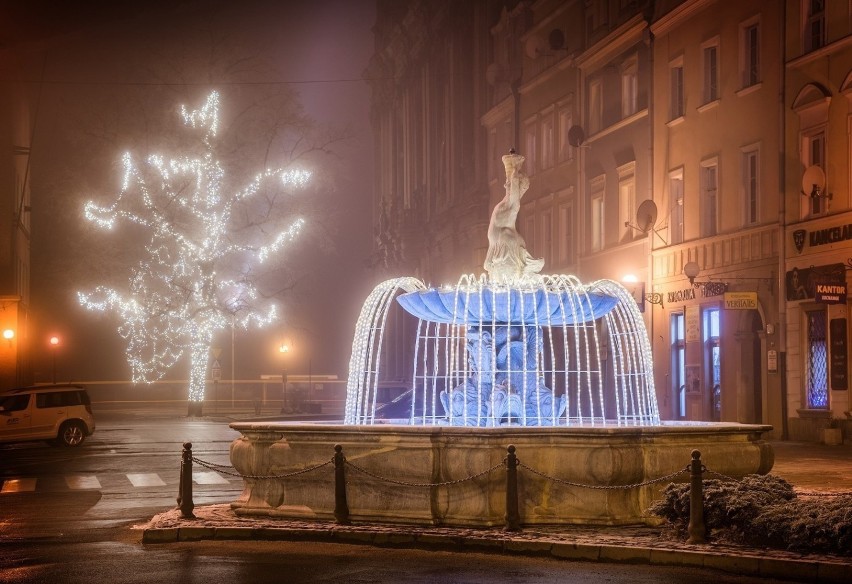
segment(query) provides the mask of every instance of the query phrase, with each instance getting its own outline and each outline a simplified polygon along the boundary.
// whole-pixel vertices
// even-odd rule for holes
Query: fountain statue
[[[541,426],[614,423],[618,425],[659,423],[647,332],[635,301],[622,285],[606,279],[585,286],[575,276],[540,276],[543,260],[532,258],[515,226],[522,196],[529,189],[529,179],[523,172],[524,157],[512,151],[502,158],[506,174],[505,195],[494,208],[488,230],[489,247],[484,265],[487,275],[462,277],[456,286],[435,290],[412,278],[391,279],[377,287],[377,294],[366,302],[357,326],[348,387],[346,424],[376,423],[376,397],[379,389],[381,352],[375,323],[384,322],[396,289],[405,291],[396,299],[405,310],[419,319],[419,335],[415,347],[409,416],[394,422],[421,425],[499,426],[504,425]]]
[[[506,173],[505,196],[495,207],[492,213],[488,230],[489,246],[484,266],[489,275],[491,282],[495,284],[512,284],[531,274],[537,274],[543,269],[544,259],[533,259],[526,249],[525,242],[516,229],[516,222],[522,197],[529,188],[529,178],[523,173],[522,168],[525,158],[513,150],[502,158]]]
[[[650,342],[636,301],[621,284],[607,279],[585,284],[573,275],[542,275],[543,260],[532,258],[515,226],[520,203],[530,184],[522,169],[524,157],[512,151],[502,158],[506,172],[505,195],[492,211],[484,275],[462,275],[455,285],[434,288],[413,277],[395,277],[376,286],[364,303],[355,327],[342,424],[266,421],[235,422],[230,425],[242,434],[231,446],[231,463],[244,477],[245,491],[231,506],[240,515],[334,519],[335,495],[329,475],[319,470],[336,444],[363,472],[347,475],[348,505],[353,520],[465,526],[502,526],[506,510],[505,478],[486,469],[498,469],[511,443],[524,463],[542,473],[519,472],[520,522],[526,525],[580,523],[616,525],[649,521],[645,511],[664,486],[654,480],[683,470],[697,447],[707,468],[732,477],[769,472],[773,462],[772,447],[760,437],[772,427],[746,424],[660,421]],[[384,370],[391,350],[409,342],[409,371],[400,394],[390,399]],[[544,473],[593,489],[558,485]],[[407,329],[413,333],[408,339],[398,336]],[[413,485],[431,485],[426,491]]]

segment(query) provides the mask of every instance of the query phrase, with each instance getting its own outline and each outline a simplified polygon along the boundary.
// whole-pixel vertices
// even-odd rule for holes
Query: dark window
[[[26,409],[29,403],[30,396],[29,394],[9,396],[0,398],[0,408],[4,411],[8,412],[19,411]]]

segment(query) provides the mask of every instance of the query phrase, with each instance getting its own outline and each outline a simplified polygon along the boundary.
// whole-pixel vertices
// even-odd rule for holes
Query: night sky
[[[322,165],[322,186],[313,200],[297,203],[310,226],[286,253],[286,262],[270,283],[284,318],[267,330],[236,331],[234,350],[237,380],[279,371],[278,345],[285,337],[293,347],[289,369],[294,373],[329,373],[345,376],[356,316],[377,276],[364,267],[371,243],[372,137],[369,122],[369,88],[361,78],[371,56],[375,16],[373,0],[260,1],[186,1],[138,3],[131,7],[122,2],[0,3],[0,41],[8,51],[28,52],[35,41],[49,43],[48,51],[26,75],[37,108],[31,159],[32,215],[32,309],[36,381],[47,381],[51,364],[46,339],[54,333],[64,339],[57,361],[57,378],[81,381],[128,379],[130,374],[115,316],[86,311],[78,303],[76,293],[106,282],[120,286],[142,241],[130,230],[105,233],[83,220],[83,204],[90,199],[106,204],[116,196],[121,179],[120,158],[126,150],[141,158],[152,153],[175,154],[178,105],[200,106],[212,88],[222,93],[223,124],[228,126],[235,163],[228,172],[245,172],[243,183],[288,147],[265,140],[266,118],[246,112],[282,109],[294,91],[314,127],[344,135]],[[215,344],[222,349],[223,379],[231,376],[231,332],[223,331]],[[166,378],[187,378],[188,364],[177,366]]]

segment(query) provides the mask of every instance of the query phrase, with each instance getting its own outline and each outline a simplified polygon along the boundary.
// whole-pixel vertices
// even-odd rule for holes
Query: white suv
[[[90,398],[84,386],[73,384],[36,386],[14,389],[0,393],[0,442],[12,442],[38,440],[48,440],[53,443],[65,446],[79,446],[95,429],[95,422],[92,412]]]

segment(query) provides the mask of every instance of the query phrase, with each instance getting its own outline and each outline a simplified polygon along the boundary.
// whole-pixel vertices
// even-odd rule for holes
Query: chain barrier
[[[203,467],[231,476],[237,477],[254,479],[258,480],[263,479],[277,479],[288,478],[308,473],[334,463],[333,458],[327,461],[301,470],[283,474],[271,475],[244,475],[238,472],[231,472],[223,469],[234,468],[228,465],[221,465],[210,463],[194,457],[192,457],[192,461]]]
[[[852,496],[852,492],[806,492],[795,492],[797,497],[833,497]]]
[[[519,466],[541,477],[555,482],[561,484],[569,486],[599,490],[605,490],[632,489],[670,480],[682,474],[690,472],[688,467],[662,477],[628,485],[593,485],[578,483],[550,476],[531,467],[519,461],[517,462]]]
[[[359,466],[347,460],[344,460],[345,464],[362,473],[378,480],[402,486],[413,487],[433,487],[448,486],[458,484],[475,479],[488,474],[500,467],[505,465],[506,461],[504,460],[481,472],[462,479],[435,483],[417,483],[402,481],[378,475]]]

